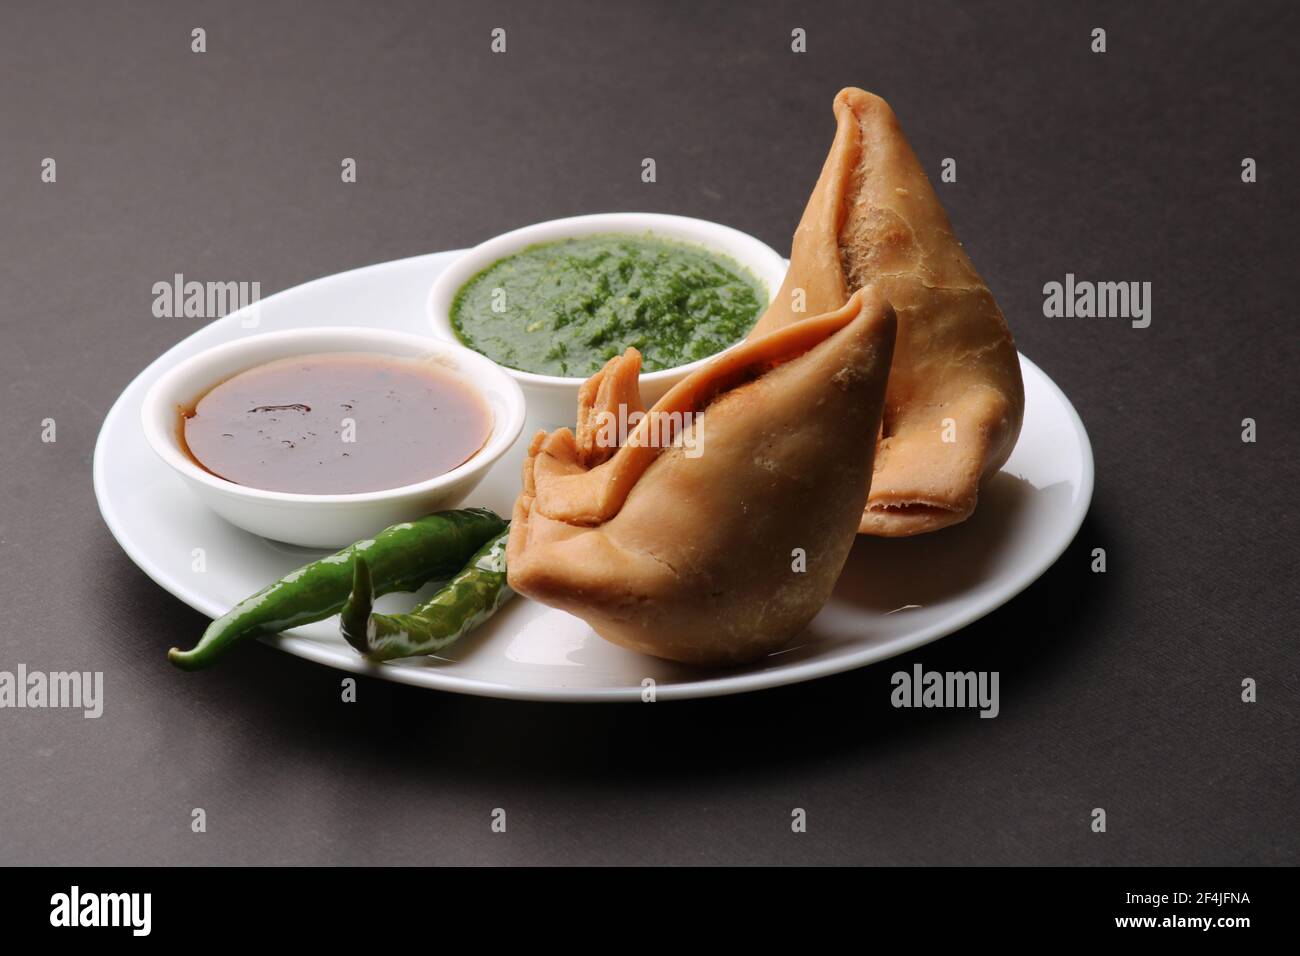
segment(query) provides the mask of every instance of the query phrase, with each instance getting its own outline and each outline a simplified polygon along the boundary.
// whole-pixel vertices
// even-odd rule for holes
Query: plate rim
[[[1077,501],[1068,532],[1038,560],[1028,563],[994,594],[990,601],[889,643],[887,652],[871,647],[822,660],[815,660],[743,674],[655,685],[655,699],[676,700],[735,695],[808,681],[857,669],[904,654],[960,630],[1002,606],[1028,588],[1054,564],[1075,539],[1089,511],[1095,484],[1095,463],[1089,435],[1075,407],[1055,381],[1022,353],[1017,352],[1021,365],[1040,376],[1063,407],[1079,444],[1081,465]],[[298,657],[339,670],[417,687],[499,699],[580,703],[641,701],[643,687],[579,687],[516,685],[454,675],[430,669],[375,664],[315,640],[290,634],[259,636],[261,642]],[[198,334],[227,319],[229,314],[195,329],[148,364],[122,389],[106,414],[97,435],[92,462],[92,480],[99,513],[119,547],[158,586],[188,606],[210,617],[222,613],[202,596],[166,579],[162,571],[131,539],[107,492],[105,437],[125,408],[127,397],[149,375]],[[454,249],[374,263],[326,275],[278,291],[261,302],[355,273],[415,265],[416,261],[455,257],[466,250]]]

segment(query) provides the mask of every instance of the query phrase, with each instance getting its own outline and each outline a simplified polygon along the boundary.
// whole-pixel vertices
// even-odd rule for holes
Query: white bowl
[[[435,335],[442,340],[460,344],[451,323],[450,312],[455,295],[467,281],[498,260],[533,244],[606,233],[641,235],[648,233],[668,240],[693,243],[729,257],[748,270],[766,289],[768,302],[777,293],[788,267],[783,257],[756,238],[732,228],[704,220],[680,216],[644,213],[603,213],[548,221],[504,233],[467,251],[435,279],[428,296],[426,312]],[[530,421],[547,428],[575,423],[578,390],[585,378],[565,377],[539,374],[502,367],[521,386],[526,396]],[[642,397],[648,407],[692,371],[707,363],[712,357],[673,368],[641,374],[640,383]]]
[[[153,450],[181,476],[200,501],[234,525],[267,538],[303,546],[337,548],[373,535],[387,526],[459,505],[473,490],[492,464],[514,444],[524,424],[525,402],[519,386],[494,363],[468,348],[408,333],[356,327],[320,327],[259,334],[218,345],[181,362],[156,381],[144,396],[141,415],[145,435]],[[359,352],[432,359],[483,398],[492,413],[492,430],[482,449],[464,464],[435,478],[388,490],[348,494],[300,494],[259,489],[232,483],[199,467],[183,449],[178,415],[209,390],[239,372],[279,359],[328,352]]]

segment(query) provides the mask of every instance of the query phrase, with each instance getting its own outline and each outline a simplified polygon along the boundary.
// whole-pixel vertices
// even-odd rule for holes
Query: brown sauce
[[[450,373],[429,362],[376,354],[329,353],[279,360],[242,372],[211,389],[182,415],[183,440],[189,454],[208,472],[238,484],[265,490],[313,494],[343,494],[392,489],[442,475],[464,463],[481,449],[492,428],[491,412],[482,398]]]

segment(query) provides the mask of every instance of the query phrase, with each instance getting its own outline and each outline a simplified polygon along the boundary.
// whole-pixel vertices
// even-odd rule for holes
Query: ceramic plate
[[[972,520],[935,534],[900,540],[859,537],[832,599],[793,647],[755,664],[717,672],[654,660],[605,643],[580,619],[518,597],[481,628],[440,656],[373,665],[363,661],[339,637],[335,618],[264,639],[291,654],[338,668],[413,685],[484,696],[575,701],[640,699],[645,679],[654,679],[659,700],[738,693],[821,677],[890,658],[955,631],[1010,600],[1045,571],[1072,541],[1087,511],[1093,489],[1093,461],[1087,434],[1068,399],[1038,367],[1021,356],[1027,406],[1018,446],[1002,471],[987,484]],[[317,325],[371,325],[428,335],[424,304],[431,282],[459,253],[444,252],[367,267],[303,284],[261,301],[257,328],[247,329],[240,314],[227,315],[196,332],[155,361],[128,386],[105,418],[94,455],[94,486],[103,518],[127,554],[158,584],[210,618],[319,553],[272,542],[238,530],[205,508],[147,445],[140,424],[140,404],[146,389],[162,372],[193,353],[236,337],[267,331]],[[529,422],[519,443],[493,469],[467,503],[509,514],[517,490],[522,456],[536,423]],[[392,612],[411,605],[411,595],[387,595],[378,609]],[[171,642],[186,646],[198,633],[170,635]],[[195,571],[195,548],[203,548],[205,570]]]

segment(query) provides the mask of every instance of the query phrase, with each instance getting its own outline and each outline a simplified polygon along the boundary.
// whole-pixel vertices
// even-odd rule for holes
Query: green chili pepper
[[[364,561],[376,594],[415,590],[429,581],[450,577],[486,542],[508,526],[502,518],[487,509],[464,509],[431,514],[412,522],[397,524],[325,558],[298,569],[246,599],[209,626],[196,646],[187,652],[172,647],[167,658],[181,669],[194,670],[209,666],[232,646],[254,635],[273,633],[331,616],[344,606],[353,584],[353,565]]]
[[[360,557],[354,564],[353,592],[340,615],[341,631],[345,639],[368,660],[379,661],[434,653],[462,637],[489,617],[514,594],[506,582],[506,545],[509,533],[508,528],[485,544],[450,582],[427,601],[406,614],[390,615],[372,613],[375,590],[368,562]]]

